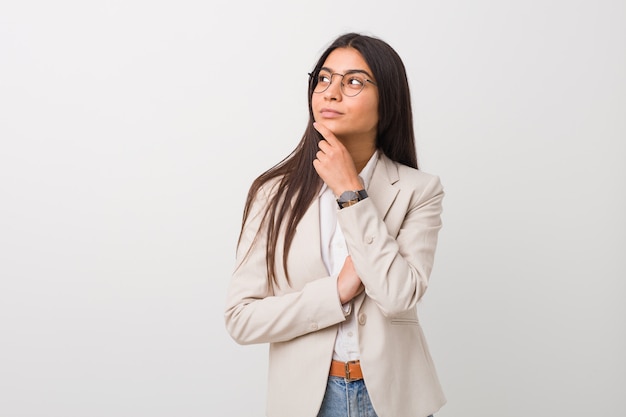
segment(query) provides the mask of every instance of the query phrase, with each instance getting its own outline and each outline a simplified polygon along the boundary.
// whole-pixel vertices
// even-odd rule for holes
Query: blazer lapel
[[[372,176],[367,192],[372,199],[373,203],[382,219],[384,220],[399,191],[394,185],[399,179],[397,166],[392,161],[381,152],[379,159]]]

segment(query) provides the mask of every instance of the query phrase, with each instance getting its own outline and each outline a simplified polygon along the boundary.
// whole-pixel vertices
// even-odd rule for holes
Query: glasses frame
[[[347,97],[354,97],[361,93],[365,88],[367,82],[371,83],[372,85],[377,86],[375,82],[367,78],[365,78],[366,83],[363,84],[362,88],[356,93],[352,95],[347,94],[344,90],[345,86],[343,80],[346,75],[355,74],[367,74],[362,71],[350,71],[343,74],[329,71],[330,81],[327,86],[323,90],[319,91],[315,91],[315,88],[313,88],[313,93],[318,94],[324,93],[332,85],[334,76],[338,74],[341,78],[340,86],[340,90],[343,95]],[[318,73],[308,73],[310,78],[311,82],[314,82],[317,88],[318,83],[316,80],[319,75],[321,71],[316,72]]]

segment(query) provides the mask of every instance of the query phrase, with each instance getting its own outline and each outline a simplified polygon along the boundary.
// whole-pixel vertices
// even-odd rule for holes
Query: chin
[[[332,131],[335,135],[344,134],[346,133],[346,130],[344,126],[342,126],[343,124],[331,119],[320,119],[322,120],[317,120],[317,122],[322,124]]]

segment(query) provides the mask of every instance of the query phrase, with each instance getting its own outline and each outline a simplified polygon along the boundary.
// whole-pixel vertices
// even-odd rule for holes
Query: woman
[[[258,177],[251,186],[245,206],[235,269],[230,283],[225,312],[226,328],[239,344],[270,343],[267,415],[291,417],[369,416],[388,417],[426,417],[446,403],[417,317],[416,305],[425,292],[433,263],[441,219],[443,190],[438,177],[418,171],[409,88],[404,66],[396,52],[382,40],[350,32],[337,38],[321,56],[309,77],[309,121],[301,142],[288,157]]]

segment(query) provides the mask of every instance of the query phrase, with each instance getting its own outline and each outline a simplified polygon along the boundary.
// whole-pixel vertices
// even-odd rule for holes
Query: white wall
[[[626,407],[626,311],[623,300],[626,290],[626,167],[626,4],[622,1],[426,1],[293,2],[95,1],[2,1],[0,15],[0,416],[17,416],[263,416],[267,346],[237,346],[224,331],[222,312],[245,195],[252,178],[287,154],[300,139],[306,119],[306,75],[325,46],[339,33],[353,29],[384,38],[401,54],[408,69],[415,106],[421,168],[440,176],[446,188],[444,223],[430,289],[420,308],[424,326],[449,402],[437,416],[557,416],[620,415]]]

